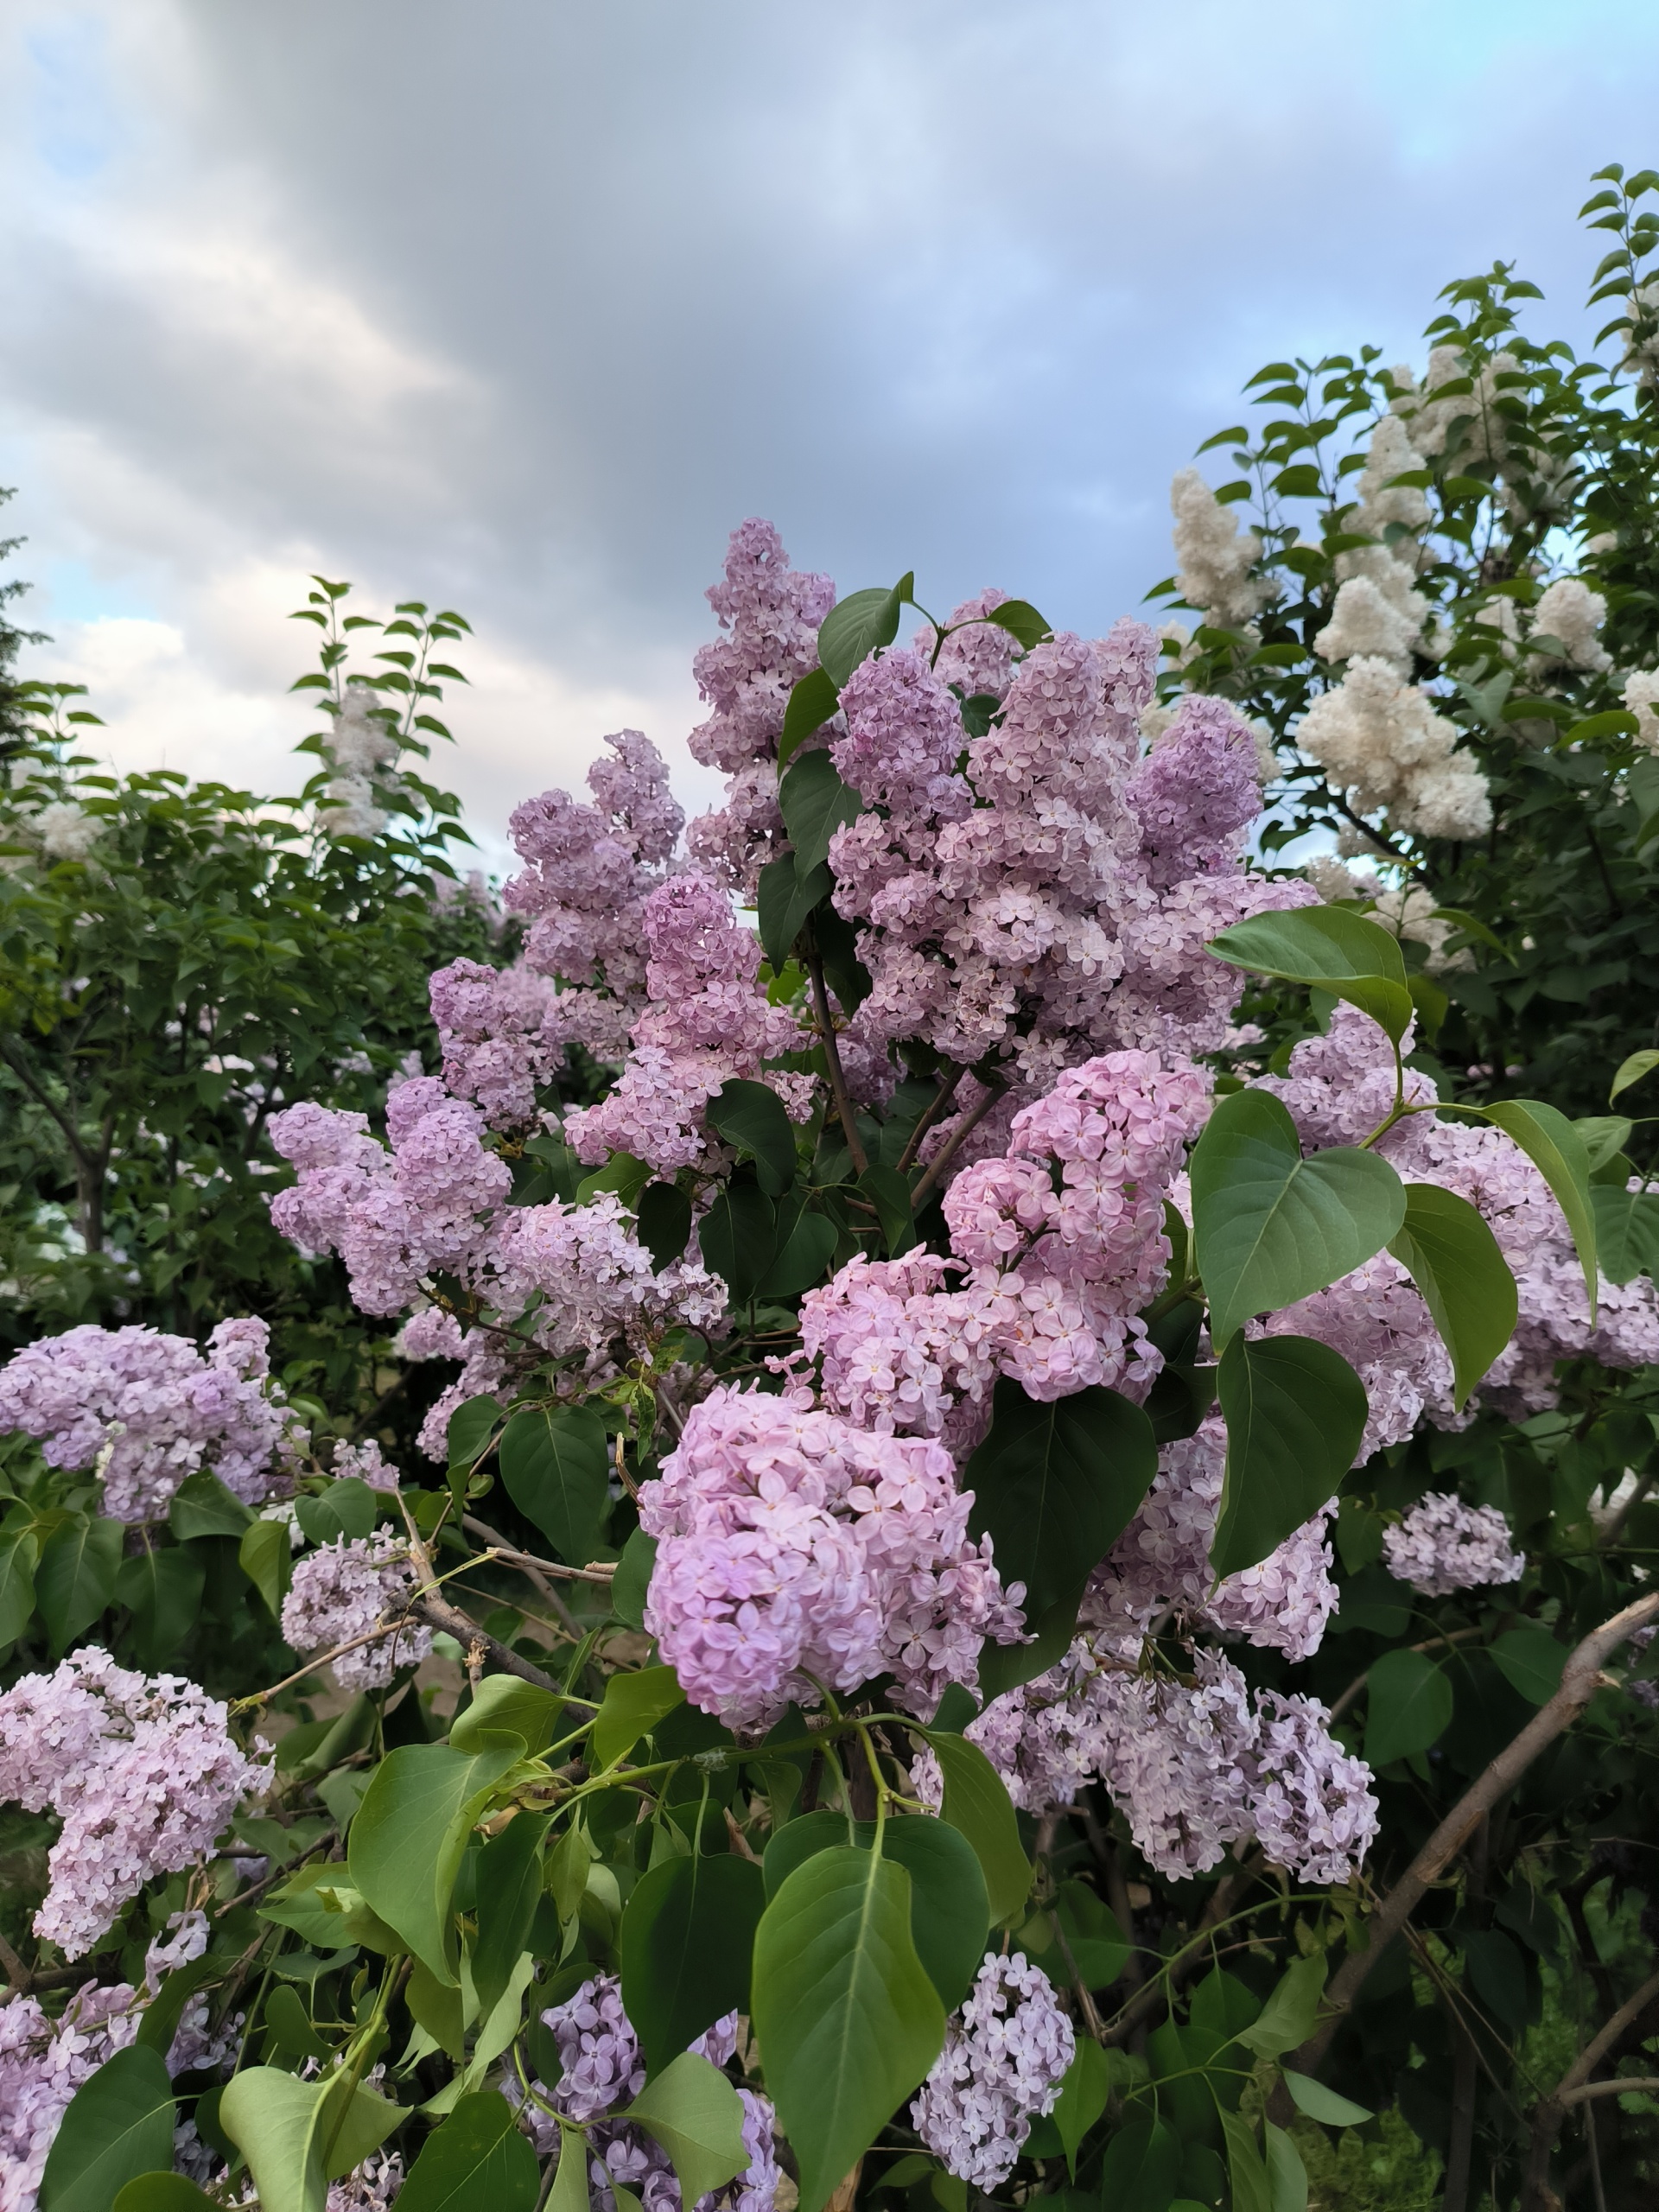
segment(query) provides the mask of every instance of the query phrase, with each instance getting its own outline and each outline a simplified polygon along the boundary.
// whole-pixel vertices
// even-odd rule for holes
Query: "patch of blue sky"
[[[72,183],[96,177],[107,164],[117,143],[118,124],[107,73],[107,35],[105,23],[97,14],[84,11],[43,21],[28,31],[23,44],[30,66],[29,102],[32,141],[41,160],[55,176]]]
[[[163,619],[156,606],[141,596],[119,578],[101,576],[82,561],[68,556],[31,560],[25,554],[18,556],[32,584],[27,609],[35,624],[84,623],[118,618],[156,621]]]

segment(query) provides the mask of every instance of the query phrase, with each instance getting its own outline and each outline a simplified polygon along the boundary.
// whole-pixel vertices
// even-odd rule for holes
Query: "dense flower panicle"
[[[644,928],[650,957],[645,977],[650,1002],[632,1027],[632,1048],[619,1085],[598,1104],[569,1112],[564,1123],[567,1138],[582,1160],[600,1164],[613,1151],[629,1151],[665,1176],[702,1160],[709,1145],[702,1123],[707,1101],[732,1077],[760,1078],[765,1060],[798,1047],[801,1035],[791,1014],[770,1005],[757,982],[760,950],[753,934],[735,924],[728,896],[706,877],[689,873],[670,879],[645,902]],[[812,1087],[807,1078],[782,1075],[766,1077],[790,1107],[804,1119]]]
[[[552,1080],[573,1039],[598,1050],[620,1047],[626,1017],[620,1004],[593,992],[564,991],[521,963],[503,971],[464,958],[435,972],[428,983],[431,1009],[443,1054],[443,1083],[453,1096],[474,1102],[492,1128],[515,1128],[535,1116],[537,1089]]]
[[[1563,662],[1571,668],[1592,673],[1604,673],[1612,666],[1610,657],[1599,643],[1599,632],[1606,613],[1606,600],[1576,576],[1561,576],[1547,587],[1533,608],[1531,632],[1536,650],[1548,661]],[[1541,645],[1545,637],[1557,640],[1560,651]]]
[[[912,650],[931,664],[938,681],[948,689],[955,689],[963,698],[988,697],[1001,701],[1007,691],[1021,650],[1009,630],[983,619],[1008,601],[1010,594],[996,588],[988,588],[958,606],[945,620],[946,636],[934,659],[936,634],[931,626],[922,626],[912,640]]]
[[[1525,1569],[1525,1556],[1515,1548],[1506,1518],[1497,1506],[1471,1506],[1454,1495],[1430,1493],[1408,1510],[1398,1524],[1385,1530],[1382,1548],[1389,1573],[1422,1594],[1440,1597],[1459,1590],[1516,1581]]]
[[[944,819],[959,817],[970,810],[973,797],[965,779],[955,773],[957,757],[963,747],[963,727],[957,702],[917,648],[892,649],[860,664],[841,690],[841,704],[848,734],[830,747],[836,771],[865,802],[914,813],[931,809]]]
[[[105,1987],[92,1983],[74,1992],[56,2019],[47,2013],[37,1996],[15,1994],[0,2010],[0,2212],[34,2212],[49,2149],[75,2091],[117,2050],[131,2044],[141,2022],[131,1986],[120,1983]]]
[[[645,1619],[692,1701],[747,1730],[770,1724],[791,1700],[817,1702],[812,1675],[838,1692],[849,1691],[879,1671],[894,1672],[899,1701],[929,1717],[949,1682],[975,1683],[979,1645],[988,1633],[1004,1642],[1016,1637],[1018,1589],[1004,1593],[986,1546],[966,1536],[972,1494],[957,1491],[951,1456],[933,1440],[867,1433],[814,1405],[803,1390],[777,1396],[719,1388],[690,1413],[678,1446],[640,1494],[641,1527],[659,1541]]]
[[[1052,2113],[1075,2054],[1074,2031],[1041,1969],[1020,1953],[1003,1957],[990,1953],[978,1971],[972,1992],[949,2024],[944,2048],[911,2107],[912,2120],[924,2143],[953,2175],[987,2191],[996,2189],[1013,2171],[1034,2117]]]
[[[1638,725],[1635,741],[1650,753],[1659,752],[1659,670],[1633,671],[1625,677],[1622,690],[1623,702],[1627,711],[1637,716]]]
[[[369,1634],[385,1617],[401,1613],[417,1587],[406,1543],[385,1533],[361,1539],[339,1538],[312,1551],[298,1561],[281,1611],[283,1638],[296,1652],[321,1652]],[[393,1633],[335,1656],[330,1663],[340,1688],[359,1692],[389,1685],[399,1669],[419,1664],[430,1654],[433,1631],[416,1622],[405,1621]]]
[[[1379,417],[1368,442],[1365,465],[1357,480],[1358,508],[1345,518],[1345,527],[1380,537],[1390,523],[1414,531],[1423,528],[1431,519],[1431,507],[1421,486],[1395,485],[1390,480],[1421,470],[1425,457],[1412,442],[1410,432],[1402,416],[1390,411]]]
[[[267,1324],[256,1319],[221,1321],[210,1335],[205,1357],[190,1340],[138,1325],[108,1331],[86,1325],[25,1346],[0,1370],[0,1433],[20,1431],[38,1440],[49,1466],[99,1471],[104,1514],[131,1523],[161,1519],[182,1481],[205,1466],[247,1503],[257,1503],[291,1482],[291,1465],[306,1435],[269,1376]]]
[[[1256,1840],[1271,1863],[1290,1868],[1303,1882],[1335,1885],[1350,1878],[1375,1840],[1380,1826],[1377,1802],[1371,1790],[1372,1772],[1363,1760],[1347,1752],[1331,1732],[1329,1709],[1315,1699],[1268,1691],[1259,1694],[1257,1733],[1251,1759],[1255,1773],[1251,1817]]]
[[[1174,543],[1180,567],[1175,580],[1185,603],[1199,611],[1207,621],[1220,626],[1236,627],[1247,624],[1274,594],[1274,586],[1269,579],[1251,577],[1250,570],[1261,554],[1261,541],[1251,532],[1240,533],[1236,518],[1215,496],[1198,470],[1190,467],[1178,473],[1172,482],[1171,504],[1175,518]]]
[[[349,689],[325,741],[335,771],[326,785],[325,802],[319,810],[319,823],[327,836],[374,837],[384,829],[390,817],[382,801],[397,785],[397,779],[391,772],[403,747],[392,724],[394,718],[367,685],[357,684]]]
[[[1431,611],[1427,599],[1416,588],[1415,569],[1376,545],[1338,556],[1339,582],[1330,620],[1316,636],[1313,650],[1324,659],[1333,662],[1370,658],[1387,664],[1403,680],[1410,675]]]
[[[1219,698],[1188,694],[1153,750],[1137,766],[1129,780],[1128,799],[1140,822],[1141,850],[1147,881],[1160,891],[1189,876],[1237,872],[1239,835],[1261,812],[1262,798],[1254,734],[1238,712]]]
[[[50,1888],[33,1923],[36,1934],[59,1944],[70,1959],[84,1955],[149,1878],[190,1866],[208,1851],[239,1800],[262,1783],[263,1768],[243,1754],[227,1735],[227,1707],[181,1677],[143,1675],[119,1667],[104,1651],[87,1646],[65,1658],[53,1675],[26,1675],[0,1698],[0,1799],[59,1814],[63,1831],[49,1853]]]
[[[1458,728],[1436,713],[1427,695],[1405,680],[1389,661],[1374,653],[1355,653],[1340,683],[1315,698],[1297,728],[1297,741],[1303,751],[1321,764],[1333,786],[1346,791],[1359,811],[1387,809],[1395,827],[1430,836],[1466,838],[1483,836],[1491,824],[1491,797],[1485,780],[1468,754],[1458,752]]]
[[[591,2120],[632,2100],[645,2085],[646,2068],[636,2034],[623,2006],[620,1981],[614,1975],[599,1974],[582,1985],[569,2000],[543,2012],[543,2020],[554,2037],[561,2063],[561,2075],[547,2099],[566,2117],[579,2123]]]
[[[51,861],[81,861],[90,857],[104,824],[74,801],[63,799],[48,802],[24,817],[24,826],[39,839],[43,856]]]
[[[527,1313],[537,1344],[554,1357],[594,1349],[620,1337],[637,1343],[643,1331],[676,1322],[707,1332],[717,1325],[726,1312],[726,1287],[696,1259],[682,1259],[658,1271],[638,1236],[634,1223],[614,1192],[602,1192],[580,1207],[557,1200],[507,1211],[480,1261],[476,1277],[493,1305],[503,1313]]]

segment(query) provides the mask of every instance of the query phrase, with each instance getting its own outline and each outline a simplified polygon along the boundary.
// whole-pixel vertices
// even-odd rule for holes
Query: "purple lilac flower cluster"
[[[0,1698],[0,1799],[60,1815],[63,1831],[49,1853],[50,1888],[34,1921],[35,1931],[73,1958],[86,1954],[152,1876],[181,1871],[207,1854],[238,1802],[264,1782],[264,1769],[240,1751],[227,1733],[227,1707],[185,1679],[169,1675],[149,1677],[121,1668],[95,1646],[66,1657],[53,1675],[26,1675]]]
[[[950,1681],[974,1686],[982,1640],[1014,1641],[1020,1586],[1004,1592],[986,1544],[966,1535],[973,1494],[958,1490],[951,1455],[935,1440],[867,1432],[816,1406],[804,1389],[775,1395],[719,1387],[689,1414],[677,1447],[640,1494],[640,1525],[659,1542],[645,1620],[691,1700],[744,1730],[769,1726],[791,1700],[817,1704],[815,1679],[842,1693],[886,1670],[898,1676],[894,1697],[927,1716]]]
[[[557,2114],[588,2127],[593,2196],[601,2212],[615,2212],[614,2187],[630,2190],[650,2212],[681,2212],[681,2191],[671,2164],[658,2141],[643,2129],[613,2115],[639,2093],[646,2080],[645,2063],[614,1975],[599,1974],[582,1984],[570,1998],[541,2015],[560,2056],[560,2078],[552,2088],[533,2080],[527,2095],[515,2072],[503,2078],[502,2089],[519,2109],[520,2123],[543,2158],[561,2149]],[[774,2113],[767,2099],[740,2088],[747,2166],[729,2184],[697,2200],[693,2212],[772,2212],[780,2172],[774,2148]],[[726,2015],[689,2047],[717,2068],[727,2066],[736,2050],[738,2015]]]
[[[296,1652],[321,1652],[368,1635],[383,1619],[400,1615],[416,1586],[406,1542],[383,1532],[363,1539],[339,1538],[310,1552],[294,1567],[291,1586],[283,1603],[281,1622],[283,1638]],[[399,1669],[420,1664],[431,1652],[432,1630],[406,1618],[391,1633],[334,1656],[330,1663],[340,1688],[359,1692],[389,1685]]]
[[[1075,2054],[1074,2031],[1042,1971],[1027,1958],[1016,1954],[1005,1957],[988,1954],[978,1972],[972,1992],[948,2025],[944,2046],[911,2108],[912,2121],[924,2142],[953,2175],[988,2192],[998,2187],[1014,2169],[1034,2117],[1052,2113]]]
[[[1471,1506],[1452,1494],[1428,1494],[1410,1508],[1397,1524],[1383,1532],[1383,1554],[1389,1573],[1425,1596],[1441,1596],[1463,1589],[1514,1582],[1524,1572],[1525,1556],[1515,1548],[1507,1521],[1497,1506]]]
[[[213,1330],[205,1357],[190,1340],[137,1325],[111,1331],[85,1325],[23,1347],[0,1370],[0,1433],[21,1431],[39,1440],[49,1466],[99,1471],[105,1515],[130,1523],[161,1520],[182,1481],[205,1466],[245,1502],[256,1504],[290,1484],[290,1468],[307,1436],[269,1376],[267,1325],[260,1319],[224,1320]]]

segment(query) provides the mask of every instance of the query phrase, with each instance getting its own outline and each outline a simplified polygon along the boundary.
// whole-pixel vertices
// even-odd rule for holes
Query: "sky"
[[[208,0],[0,0],[0,477],[17,490],[0,528],[24,534],[22,618],[53,634],[24,670],[88,684],[99,747],[122,770],[164,766],[270,791],[293,785],[289,749],[314,721],[288,689],[312,648],[294,622],[313,572],[353,582],[352,606],[378,614],[411,597],[464,611],[474,627],[435,774],[461,795],[486,859],[499,866],[510,807],[549,785],[576,786],[607,730],[645,728],[694,809],[718,797],[683,745],[701,711],[689,671],[729,530],[751,513],[773,519],[797,564],[829,571],[844,592],[915,570],[918,597],[943,610],[988,582],[1035,601],[1053,624],[1096,633],[1169,571],[1167,486],[1264,360],[1376,343],[1408,361],[1448,278],[1513,258],[1548,295],[1535,327],[1581,340],[1593,244],[1574,220],[1595,167],[1659,165],[1652,102],[1659,13],[1641,0],[290,0],[264,9]]]

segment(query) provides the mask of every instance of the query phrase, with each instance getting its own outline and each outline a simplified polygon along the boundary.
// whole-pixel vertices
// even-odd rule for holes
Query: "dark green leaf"
[[[602,1530],[609,1503],[609,1458],[604,1422],[590,1405],[525,1408],[512,1415],[502,1436],[498,1453],[503,1481],[516,1506],[544,1534],[562,1560],[569,1566],[584,1566],[606,1554]]]
[[[894,1167],[874,1163],[859,1177],[859,1187],[874,1205],[890,1257],[897,1257],[916,1242],[912,1212],[911,1192],[908,1180]]]
[[[699,1243],[705,1265],[728,1284],[734,1304],[747,1304],[769,1274],[776,1254],[777,1218],[772,1201],[755,1184],[732,1181],[719,1194],[699,1225]]]
[[[228,1535],[238,1538],[256,1516],[251,1509],[234,1496],[218,1478],[204,1467],[188,1477],[173,1497],[167,1518],[173,1535],[181,1542],[206,1536]]]
[[[779,1095],[765,1084],[734,1077],[709,1099],[706,1111],[709,1123],[726,1142],[755,1160],[761,1186],[770,1196],[779,1196],[793,1181],[796,1166],[796,1136]]]
[[[1614,1077],[1609,1093],[1610,1105],[1621,1093],[1659,1066],[1659,1050],[1647,1049],[1630,1054],[1622,1062]]]
[[[968,1463],[963,1484],[975,1494],[969,1525],[975,1535],[993,1537],[996,1564],[1005,1582],[1025,1582],[1027,1614],[1033,1618],[1079,1593],[1084,1580],[1138,1510],[1156,1470],[1157,1448],[1146,1413],[1114,1391],[1096,1386],[1045,1404],[1029,1398],[1016,1382],[1003,1377],[995,1385],[991,1428]]]
[[[48,1632],[54,1657],[60,1654],[102,1614],[114,1597],[125,1530],[121,1522],[78,1514],[60,1523],[45,1541],[35,1573],[35,1599]]]
[[[397,2196],[410,2212],[534,2212],[541,2180],[536,2153],[518,2124],[518,2115],[500,2094],[490,2090],[459,2098],[449,2117],[427,2139]]]
[[[775,973],[782,971],[804,923],[833,888],[833,878],[826,861],[802,874],[792,855],[766,863],[760,871],[757,893],[757,913],[761,945]]]
[[[836,685],[826,670],[820,666],[798,680],[791,689],[777,748],[778,765],[781,771],[805,738],[833,717],[838,709],[839,701]]]
[[[1367,1683],[1367,1718],[1364,1741],[1365,1758],[1374,1769],[1428,1749],[1449,1725],[1454,1710],[1452,1687],[1442,1669],[1423,1654],[1403,1649],[1384,1653],[1370,1668]]]
[[[186,2176],[170,2171],[156,2171],[143,2174],[124,2184],[115,2199],[114,2212],[219,2212],[217,2202]]]
[[[913,576],[908,575],[890,589],[871,588],[858,591],[838,601],[825,618],[818,632],[818,655],[823,668],[837,688],[843,686],[855,668],[869,655],[892,644],[898,632],[901,608],[913,590]]]
[[[658,1274],[681,1258],[689,1242],[692,1221],[690,1198],[674,1183],[657,1180],[642,1192],[637,1209],[637,1230],[639,1242],[651,1254],[654,1269]]]
[[[870,1852],[843,1846],[815,1855],[790,1876],[761,1918],[755,1939],[752,2013],[770,2092],[800,2166],[800,2212],[817,2212],[905,2098],[920,2084],[943,2045],[944,2008],[917,1954],[911,1933],[911,1878],[906,1869]]]
[[[1531,1704],[1541,1707],[1548,1703],[1560,1689],[1568,1648],[1542,1628],[1519,1628],[1499,1636],[1490,1647],[1491,1657],[1508,1681]]]
[[[1629,1192],[1620,1183],[1594,1183],[1590,1192],[1596,1228],[1598,1261],[1600,1273],[1611,1282],[1623,1286],[1640,1273],[1652,1276],[1659,1267],[1659,1198],[1647,1192]]]
[[[449,1417],[447,1431],[448,1468],[452,1473],[469,1470],[482,1454],[502,1417],[502,1408],[493,1395],[484,1395],[464,1401]]]
[[[219,2126],[247,2158],[263,2212],[324,2212],[327,2182],[351,2171],[381,2143],[401,2116],[397,2107],[353,2082],[351,2073],[341,2071],[326,2082],[303,2082],[283,2069],[263,2065],[243,2069],[225,2088],[217,2110]]]
[[[115,2053],[74,2091],[51,2143],[39,2190],[40,2212],[111,2212],[115,2198],[126,2183],[153,2171],[172,2169],[176,2113],[170,2081],[162,2056],[148,2047],[133,2045]]]
[[[842,781],[829,752],[819,750],[798,757],[785,772],[779,787],[779,801],[793,849],[798,874],[804,880],[827,860],[830,841],[836,830],[855,818],[862,805],[859,795]]]
[[[1324,2125],[1344,2127],[1363,2125],[1375,2116],[1370,2110],[1338,2094],[1316,2080],[1289,2069],[1282,2069],[1283,2079],[1294,2102],[1308,2117]]]
[[[630,1751],[641,1736],[649,1734],[663,1718],[685,1702],[683,1693],[671,1667],[654,1666],[631,1672],[619,1672],[609,1676],[592,1732],[590,1764],[596,1770],[607,1768]]]
[[[839,1241],[835,1225],[822,1213],[802,1210],[759,1286],[757,1294],[771,1300],[795,1296],[823,1281]]]
[[[612,1610],[626,1624],[636,1630],[643,1629],[643,1611],[657,1551],[657,1541],[643,1530],[636,1528],[624,1544],[611,1587]]]
[[[582,1179],[576,1189],[576,1204],[585,1205],[604,1192],[615,1192],[624,1206],[632,1209],[640,1192],[652,1179],[652,1170],[647,1163],[626,1152],[613,1154],[606,1166]]]
[[[1211,1339],[1224,1348],[1244,1322],[1258,1313],[1281,1309],[1336,1281],[1374,1255],[1399,1231],[1407,1207],[1404,1188],[1393,1167],[1374,1153],[1340,1147],[1302,1158],[1294,1122],[1281,1101],[1270,1092],[1249,1088],[1219,1099],[1191,1160],[1196,1261],[1210,1300]]]
[[[1635,1128],[1632,1120],[1620,1115],[1580,1117],[1573,1123],[1584,1144],[1592,1176],[1615,1160],[1624,1150]]]
[[[1105,2050],[1090,2035],[1077,2038],[1073,2061],[1062,2082],[1059,2096],[1052,2115],[1067,2159],[1069,2171],[1075,2180],[1077,2153],[1084,2136],[1103,2113],[1111,2087],[1111,2069]]]
[[[1141,2107],[1130,2107],[1122,2126],[1108,2144],[1102,2169],[1101,2201],[1107,2212],[1169,2212],[1180,2170],[1181,2149],[1179,2139],[1166,2123]]]
[[[1255,2019],[1235,2034],[1234,2039],[1259,2056],[1275,2057],[1302,2044],[1313,2031],[1326,1979],[1327,1961],[1321,1952],[1293,1960]]]
[[[510,1675],[499,1675],[482,1679],[465,1709],[457,1714],[449,1730],[450,1748],[471,1754],[488,1749],[485,1736],[515,1735],[524,1739],[528,1755],[535,1756],[554,1740],[566,1702],[552,1692]]]
[[[529,1947],[530,1933],[543,1890],[542,1846],[549,1820],[522,1809],[478,1855],[476,1889],[477,1933],[470,1963],[481,2017],[486,2020],[505,1990],[520,1955]]]
[[[991,609],[985,620],[1007,631],[1025,650],[1029,651],[1052,634],[1052,626],[1030,602],[1018,599],[1011,599]]]
[[[688,2205],[721,2188],[747,2165],[749,2155],[743,2139],[742,2108],[735,2090],[725,2075],[703,2057],[684,2051],[670,2063],[626,2108],[623,2116],[652,2134],[668,2154],[680,2183],[682,2202]]]
[[[365,1538],[373,1529],[385,1500],[358,1477],[350,1477],[333,1482],[320,1496],[302,1495],[296,1502],[296,1517],[304,1535],[313,1543],[327,1544],[342,1536],[353,1541]]]
[[[1389,1251],[1411,1274],[1452,1358],[1454,1401],[1459,1406],[1509,1343],[1518,1313],[1516,1281],[1490,1228],[1477,1210],[1465,1199],[1437,1185],[1405,1185],[1406,1208],[1402,1227],[1389,1243]]]
[[[38,1540],[26,1522],[0,1531],[0,1647],[10,1643],[22,1633],[33,1614],[35,1601],[33,1573],[39,1550]]]
[[[198,1618],[206,1576],[206,1562],[199,1553],[176,1548],[149,1549],[123,1561],[117,1578],[117,1599],[130,1610],[137,1656],[143,1668],[155,1669],[178,1650]]]
[[[961,1735],[944,1730],[923,1732],[938,1762],[944,1785],[942,1818],[964,1835],[978,1859],[984,1878],[991,1921],[1001,1925],[1023,1907],[1031,1887],[1032,1870],[1020,1842],[1017,1818],[1003,1782],[983,1752]]]
[[[760,1867],[734,1853],[697,1853],[665,1860],[640,1878],[627,1902],[619,1938],[623,2000],[652,2075],[659,2072],[726,2012],[748,2011],[753,1938],[767,1898]]]
[[[1284,1334],[1249,1342],[1241,1334],[1231,1338],[1218,1364],[1218,1393],[1229,1437],[1221,1508],[1210,1559],[1218,1578],[1258,1563],[1336,1494],[1359,1447],[1368,1411],[1364,1388],[1351,1366],[1329,1347],[1314,1340]]]
[[[1403,1034],[1413,1012],[1399,941],[1385,928],[1343,907],[1322,906],[1261,914],[1221,932],[1207,944],[1211,953],[1233,965],[1319,988],[1351,1002],[1378,1021],[1396,1042]]]
[[[280,1522],[255,1519],[245,1529],[238,1546],[238,1561],[244,1572],[258,1592],[273,1619],[280,1620],[283,1601],[291,1580],[291,1549],[288,1529]]]

